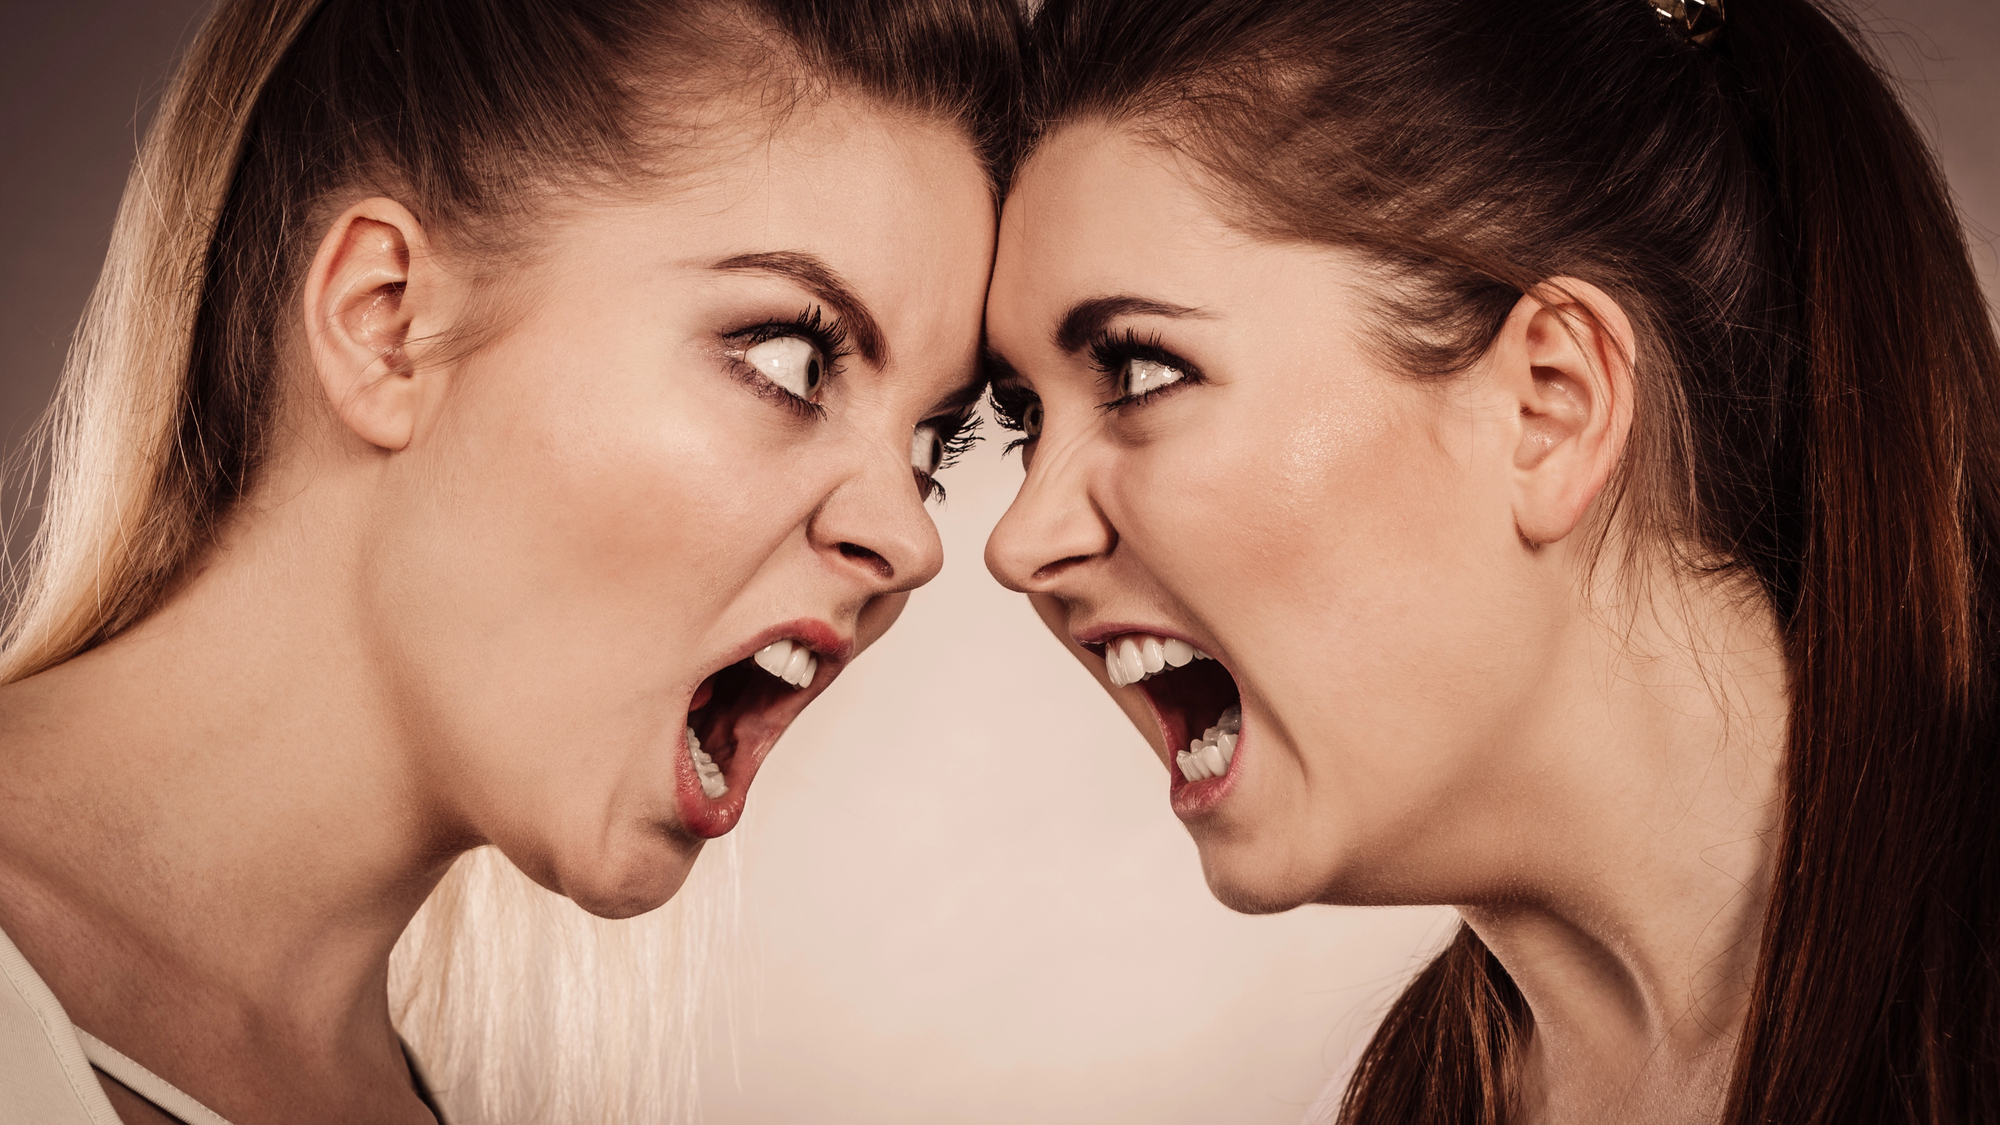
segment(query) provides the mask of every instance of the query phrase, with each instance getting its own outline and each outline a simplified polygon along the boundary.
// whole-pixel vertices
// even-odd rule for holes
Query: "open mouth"
[[[1226,777],[1234,760],[1241,729],[1241,697],[1237,683],[1222,663],[1183,640],[1144,633],[1127,633],[1112,637],[1101,645],[1108,677],[1115,686],[1138,685],[1151,706],[1166,746],[1174,750],[1174,791]]]
[[[688,764],[682,788],[683,813],[689,827],[706,838],[726,833],[739,820],[749,784],[773,745],[802,710],[839,673],[839,659],[794,636],[769,642],[749,655],[722,668],[703,681],[690,700],[684,740]],[[825,650],[845,647],[829,643]]]

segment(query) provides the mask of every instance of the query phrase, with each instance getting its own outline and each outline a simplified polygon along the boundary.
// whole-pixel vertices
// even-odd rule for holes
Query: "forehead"
[[[1258,282],[1260,260],[1273,251],[1228,226],[1201,188],[1195,170],[1179,156],[1100,120],[1069,124],[1051,135],[1022,169],[1003,212],[987,325],[998,347],[1028,346],[1035,335],[1047,336],[1047,320],[1080,299],[1118,293],[1139,293],[1156,300],[1193,307],[1213,305],[1217,296]]]
[[[638,285],[665,272],[705,287],[721,283],[713,264],[758,253],[809,255],[838,274],[879,322],[892,355],[911,360],[948,341],[961,350],[975,348],[996,223],[988,179],[969,141],[952,126],[884,106],[868,98],[843,95],[789,106],[775,118],[770,106],[746,99],[722,112],[720,123],[700,130],[666,177],[630,200],[607,206],[578,205],[558,222],[553,242],[572,268],[604,269],[608,281],[623,277]],[[782,285],[776,278],[744,278],[730,284]]]
[[[773,126],[764,112],[746,106],[739,127],[709,134],[692,176],[670,202],[704,235],[789,245],[835,260],[847,278],[876,291],[916,293],[963,286],[967,272],[983,275],[991,251],[995,220],[988,180],[968,140],[952,127],[857,96],[838,96],[788,109]]]

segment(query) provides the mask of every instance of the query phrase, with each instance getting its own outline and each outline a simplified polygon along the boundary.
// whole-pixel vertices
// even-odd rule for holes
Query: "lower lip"
[[[676,782],[681,824],[692,834],[705,839],[717,838],[733,830],[742,817],[746,804],[748,790],[763,756],[770,748],[768,744],[752,752],[745,748],[738,747],[736,757],[750,756],[745,760],[751,768],[724,772],[730,788],[721,798],[709,799],[702,789],[683,735],[674,743],[677,756]],[[728,777],[732,771],[738,776]]]
[[[1208,817],[1232,790],[1238,775],[1238,763],[1243,755],[1248,727],[1239,729],[1237,747],[1223,776],[1187,782],[1179,773],[1178,766],[1170,763],[1169,768],[1173,771],[1170,798],[1172,808],[1177,817],[1184,822],[1193,822]]]

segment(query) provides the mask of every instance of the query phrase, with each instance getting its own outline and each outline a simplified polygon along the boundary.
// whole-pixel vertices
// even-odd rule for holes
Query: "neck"
[[[1533,1012],[1533,1030],[1520,1060],[1520,1119],[1541,1122],[1708,1120],[1720,1109],[1755,973],[1781,810],[1781,770],[1788,703],[1782,653],[1768,619],[1711,590],[1694,592],[1667,611],[1616,629],[1581,623],[1561,677],[1573,698],[1550,700],[1551,723],[1531,734],[1554,756],[1556,830],[1530,847],[1534,875],[1515,894],[1461,907],[1464,917],[1510,973]]]
[[[386,970],[391,947],[458,850],[473,841],[456,839],[429,801],[411,747],[350,594],[357,559],[328,537],[336,528],[292,519],[282,505],[222,546],[161,610],[124,635],[50,671],[0,690],[0,918],[81,1026],[109,1039],[134,1018],[131,996],[156,996],[171,1015],[203,1011],[212,1027],[242,1027],[276,1035],[302,1054],[382,1056],[387,1031]],[[149,1039],[146,1028],[125,1027],[127,1038]]]

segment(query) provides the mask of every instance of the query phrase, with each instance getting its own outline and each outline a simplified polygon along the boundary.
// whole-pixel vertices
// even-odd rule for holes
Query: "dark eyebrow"
[[[751,271],[773,274],[796,282],[833,310],[846,329],[860,355],[873,366],[880,367],[887,352],[880,327],[864,304],[840,275],[817,256],[796,251],[779,251],[737,255],[715,263],[708,268],[719,271]]]
[[[1054,336],[1055,344],[1066,354],[1074,354],[1080,351],[1114,319],[1129,315],[1148,315],[1177,318],[1204,317],[1211,315],[1201,310],[1138,297],[1121,295],[1091,298],[1076,303],[1064,316]]]

